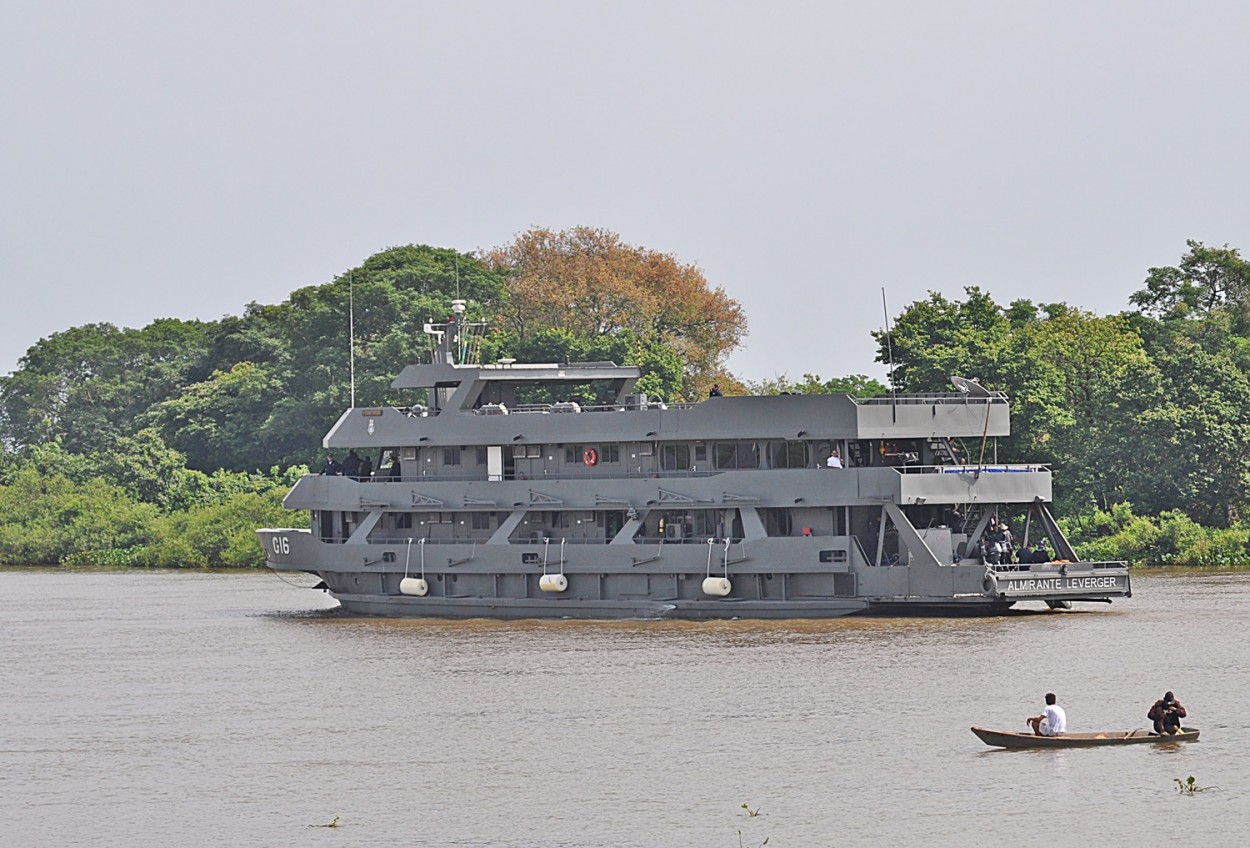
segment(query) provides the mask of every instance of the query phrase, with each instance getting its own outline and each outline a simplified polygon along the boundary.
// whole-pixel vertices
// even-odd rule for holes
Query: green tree
[[[928,300],[912,303],[896,318],[890,331],[880,330],[871,332],[878,345],[877,361],[887,365],[893,363],[890,379],[896,390],[908,392],[950,390],[950,376],[978,377],[988,386],[997,387],[1004,346],[1011,333],[1011,325],[1002,308],[978,287],[967,287],[965,301],[953,301],[936,292],[930,292]]]
[[[1123,386],[1124,404],[1132,425],[1118,458],[1128,481],[1126,498],[1150,513],[1181,509],[1199,521],[1226,528],[1236,522],[1245,509],[1250,481],[1250,379],[1226,356],[1212,355],[1193,342],[1178,340],[1174,349],[1156,354],[1150,367],[1133,372]]]
[[[1122,317],[1103,317],[1057,305],[1049,305],[1046,318],[1021,323],[1004,346],[1000,380],[1012,403],[1012,437],[1004,442],[1004,454],[1011,459],[1048,462],[1056,470],[1058,502],[1063,510],[1087,508],[1095,504],[1105,508],[1126,496],[1125,466],[1110,461],[1137,441],[1122,405],[1123,383],[1129,373],[1149,366],[1142,342]]]
[[[205,324],[164,319],[139,330],[121,330],[110,324],[89,324],[57,333],[35,343],[21,360],[17,372],[0,379],[0,441],[14,448],[57,439],[70,451],[89,452],[114,437],[130,432],[136,418],[153,404],[176,393],[207,347]]]
[[[1250,289],[1250,263],[1240,257],[1238,250],[1227,245],[1221,248],[1207,247],[1201,241],[1187,240],[1188,251],[1178,266],[1150,268],[1143,288],[1129,297],[1145,313],[1164,318],[1185,318],[1198,314],[1210,312],[1220,307],[1244,308]]]
[[[169,444],[186,455],[189,467],[206,472],[220,467],[233,468],[244,467],[258,455],[271,454],[271,450],[254,428],[255,421],[264,421],[282,389],[281,382],[261,366],[246,362],[237,364],[227,372],[214,372],[207,381],[188,386],[178,396],[157,404],[152,410],[150,419]]]
[[[878,381],[863,375],[852,375],[824,380],[818,375],[804,373],[802,380],[793,380],[784,375],[756,382],[748,381],[745,386],[750,395],[806,394],[847,394],[859,398],[869,398],[884,395],[890,390]]]

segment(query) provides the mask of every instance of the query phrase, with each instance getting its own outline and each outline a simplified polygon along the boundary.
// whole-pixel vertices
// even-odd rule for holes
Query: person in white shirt
[[[1060,736],[1066,731],[1066,715],[1063,709],[1057,705],[1055,693],[1046,693],[1045,698],[1046,705],[1041,715],[1035,717],[1031,717],[1026,720],[1037,736]]]
[[[832,448],[825,465],[829,468],[842,468],[843,464],[839,452],[836,448]]]

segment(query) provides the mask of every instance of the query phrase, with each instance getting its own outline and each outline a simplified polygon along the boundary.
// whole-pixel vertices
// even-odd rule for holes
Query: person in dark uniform
[[[342,470],[343,476],[354,479],[359,479],[359,471],[360,459],[356,451],[352,449],[342,464]]]
[[[323,466],[322,475],[335,476],[341,475],[343,471],[342,466],[335,458],[333,454],[327,454],[325,465]]]

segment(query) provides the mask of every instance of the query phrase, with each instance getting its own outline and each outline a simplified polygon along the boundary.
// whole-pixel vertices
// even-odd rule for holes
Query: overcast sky
[[[608,228],[633,243],[694,263],[745,307],[751,333],[729,366],[743,377],[863,374],[884,379],[869,332],[883,325],[882,287],[893,315],[932,289],[959,298],[965,285],[980,285],[998,300],[1063,301],[1102,314],[1121,311],[1151,266],[1177,264],[1189,238],[1250,250],[1250,3],[1051,0],[1040,2],[505,2],[229,2],[4,0],[0,7],[0,272],[3,291],[0,373],[8,373],[38,338],[87,322],[139,327],[158,317],[214,319],[330,279],[387,246],[417,242],[469,251],[498,246],[531,226]]]

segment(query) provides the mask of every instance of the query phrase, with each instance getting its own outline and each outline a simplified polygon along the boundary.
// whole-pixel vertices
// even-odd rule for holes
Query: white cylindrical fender
[[[702,584],[702,590],[706,595],[723,596],[728,596],[732,589],[731,581],[726,577],[707,577]]]
[[[427,596],[429,589],[429,585],[425,579],[412,577],[406,577],[400,580],[399,588],[400,594],[421,597]]]
[[[564,574],[548,574],[540,577],[539,584],[540,590],[546,592],[564,592],[568,587],[568,581]]]

